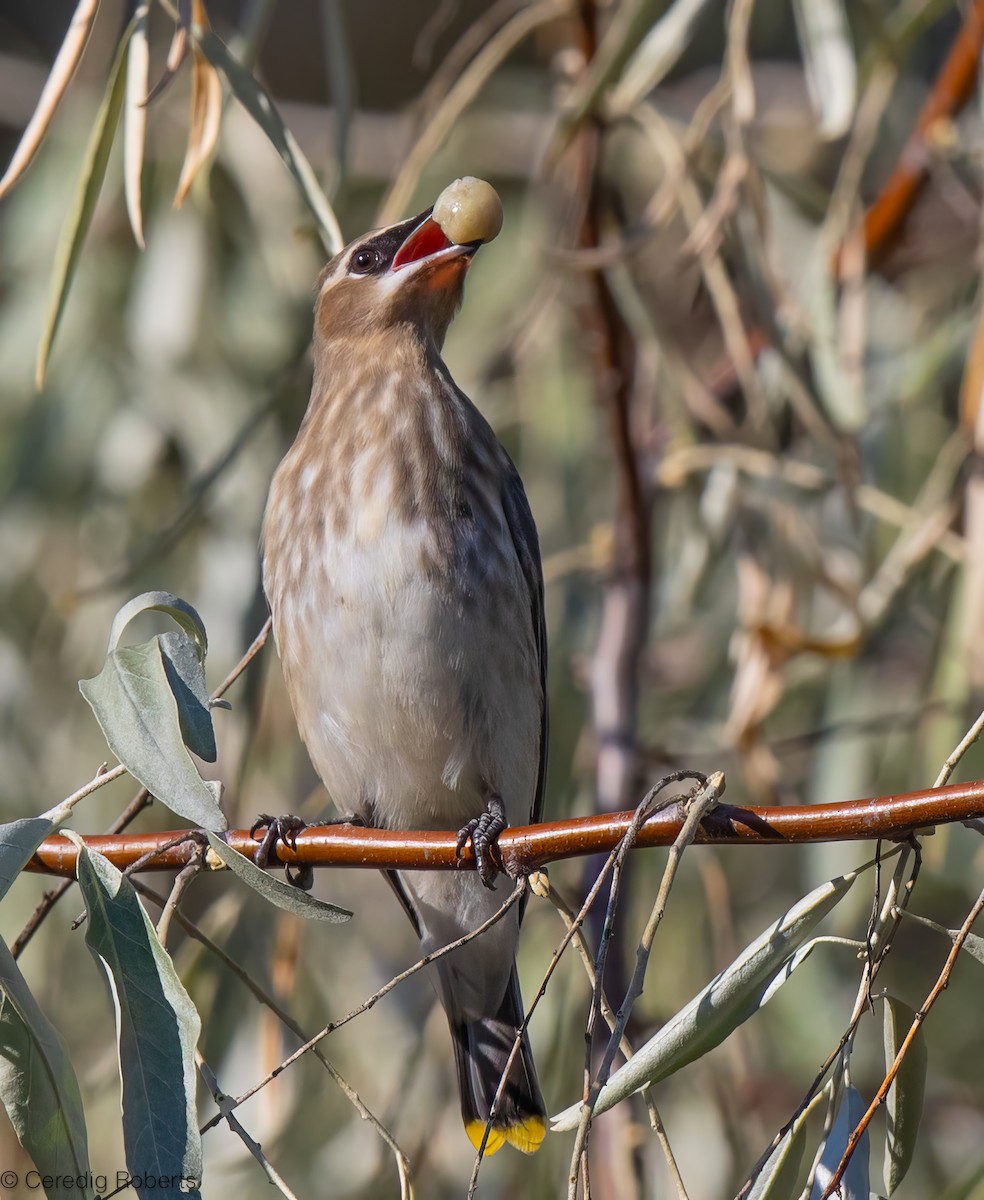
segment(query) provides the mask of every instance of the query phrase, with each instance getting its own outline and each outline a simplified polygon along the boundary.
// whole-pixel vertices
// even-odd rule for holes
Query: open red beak
[[[400,248],[392,261],[391,270],[395,271],[407,265],[421,260],[441,251],[451,249],[454,244],[446,237],[440,225],[429,215],[410,235]]]

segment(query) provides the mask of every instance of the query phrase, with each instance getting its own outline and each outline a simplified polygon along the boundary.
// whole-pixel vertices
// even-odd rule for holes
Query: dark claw
[[[484,886],[490,889],[494,888],[495,881],[500,869],[492,855],[497,852],[497,839],[508,824],[502,799],[496,793],[489,797],[486,811],[479,816],[468,821],[458,832],[456,850],[459,858],[470,838],[475,857],[477,870]]]
[[[254,855],[254,862],[264,870],[279,859],[275,850],[279,842],[296,852],[296,836],[307,827],[307,823],[300,817],[290,814],[278,817],[260,814],[250,829],[250,836],[255,838],[257,830],[265,826],[266,831]],[[296,866],[284,863],[284,869],[287,880],[291,885],[307,892],[313,886],[314,878],[313,868],[307,864]]]

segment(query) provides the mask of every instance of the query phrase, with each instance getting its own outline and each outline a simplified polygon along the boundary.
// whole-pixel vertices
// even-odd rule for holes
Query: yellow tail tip
[[[523,1121],[504,1128],[494,1126],[490,1129],[484,1152],[486,1156],[496,1153],[505,1142],[526,1154],[532,1154],[538,1149],[545,1136],[545,1123],[542,1117],[532,1116]],[[466,1123],[465,1127],[466,1133],[476,1150],[480,1149],[485,1134],[486,1124],[478,1119]]]

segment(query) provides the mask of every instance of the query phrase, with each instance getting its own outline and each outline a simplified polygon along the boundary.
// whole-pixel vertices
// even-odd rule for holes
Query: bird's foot
[[[482,882],[486,888],[493,889],[500,867],[492,856],[497,853],[497,839],[508,824],[502,799],[496,792],[489,797],[486,810],[478,817],[470,820],[458,831],[456,850],[460,858],[466,844],[471,840],[477,869]]]
[[[265,826],[266,830],[253,857],[256,864],[264,870],[279,859],[275,850],[280,842],[296,852],[296,836],[308,826],[302,818],[292,814],[276,817],[261,813],[250,828],[250,836],[255,838],[259,829]],[[306,863],[296,867],[284,862],[284,871],[289,884],[308,892],[314,884],[314,869]]]

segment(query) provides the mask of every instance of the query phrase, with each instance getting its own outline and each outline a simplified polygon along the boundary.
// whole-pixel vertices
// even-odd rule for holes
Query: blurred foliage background
[[[981,706],[984,539],[979,488],[981,118],[978,96],[937,116],[917,148],[926,178],[912,211],[884,245],[866,245],[858,222],[889,176],[972,6],[920,0],[706,2],[386,0],[211,0],[213,30],[261,77],[331,200],[346,239],[426,207],[451,178],[468,173],[492,180],[505,201],[505,230],[477,259],[445,358],[519,463],[540,530],[547,583],[552,737],[547,818],[633,806],[666,768],[724,769],[732,804],[818,803],[928,786]],[[103,0],[81,63],[35,160],[0,208],[0,818],[42,811],[89,779],[107,751],[75,682],[99,670],[113,613],[133,594],[160,587],[193,602],[208,624],[210,680],[221,680],[264,621],[256,544],[269,479],[307,404],[312,284],[327,255],[296,185],[262,131],[227,92],[218,146],[179,210],[172,206],[188,133],[189,68],[147,109],[142,252],[128,224],[118,137],[40,392],[33,384],[56,250],[129,5]],[[845,1027],[861,967],[847,948],[826,947],[726,1045],[656,1089],[668,1133],[692,1197],[732,1196]],[[348,1010],[417,954],[383,880],[355,871],[319,874],[318,891],[357,913],[349,926],[297,928],[224,877],[198,882],[184,908],[313,1029]],[[869,846],[696,850],[687,856],[632,1025],[641,1041],[806,889],[868,857]],[[460,1128],[444,1019],[419,976],[328,1041],[327,1052],[410,1155],[420,1196],[463,1197],[473,1156]],[[300,1196],[373,1197],[399,1194],[390,1153],[309,1055],[245,1106],[239,1115]],[[926,1029],[930,1066],[919,1150],[899,1197],[983,1196],[984,1084],[979,967],[966,956]],[[85,1092],[96,1170],[121,1168],[111,1005],[80,937],[66,930],[80,905],[69,897],[20,960],[47,1013],[67,1037]],[[218,766],[231,825],[249,825],[258,811],[328,811],[295,731],[271,645],[232,692],[233,712],[217,714]],[[177,938],[176,963],[204,1017],[203,1052],[230,1094],[249,1086],[293,1045],[209,955]],[[0,145],[6,162],[30,116],[76,5],[0,2]],[[587,984],[574,960],[563,963],[531,1029],[552,1111],[579,1096]],[[670,1195],[665,1169],[642,1110],[623,1105],[593,1131],[593,1195]],[[928,839],[913,907],[947,926],[959,926],[984,874],[977,834],[955,827]],[[563,1194],[571,1141],[558,1135],[532,1161],[504,1152],[482,1167],[482,1196]],[[881,982],[917,1009],[949,947],[923,927],[904,925]],[[237,1140],[221,1127],[207,1135],[205,1196],[266,1196],[268,1185]],[[616,998],[662,868],[660,854],[635,855],[610,982]],[[520,965],[530,995],[561,932],[554,912],[531,903]],[[880,1016],[862,1023],[851,1079],[869,1097],[882,1079]],[[132,794],[118,783],[95,794],[76,818],[83,831],[104,830]],[[0,932],[11,942],[46,886],[25,877],[5,905]],[[174,22],[158,4],[148,12],[152,80],[161,74]],[[859,890],[831,921],[834,932],[862,936],[872,895]],[[550,873],[561,890],[579,899],[596,864],[567,862]],[[143,829],[176,825],[159,806],[140,818]],[[22,1161],[4,1124],[0,1164]],[[984,773],[981,750],[961,762],[964,779]]]

